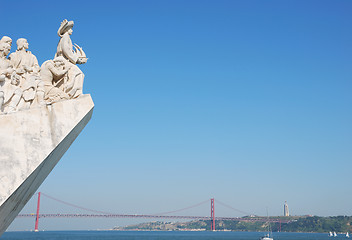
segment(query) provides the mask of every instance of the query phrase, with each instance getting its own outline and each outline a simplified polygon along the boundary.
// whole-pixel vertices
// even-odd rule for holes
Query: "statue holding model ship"
[[[64,20],[61,25],[58,31],[58,34],[61,39],[60,40],[57,47],[57,51],[55,57],[59,57],[60,56],[64,57],[65,61],[65,68],[68,69],[67,76],[67,81],[64,85],[64,91],[72,98],[77,98],[82,94],[84,75],[77,65],[78,64],[83,64],[87,62],[86,56],[82,48],[77,45],[73,45],[70,36],[73,32],[72,28],[75,22],[71,21]],[[73,51],[73,47],[75,47],[75,51]]]

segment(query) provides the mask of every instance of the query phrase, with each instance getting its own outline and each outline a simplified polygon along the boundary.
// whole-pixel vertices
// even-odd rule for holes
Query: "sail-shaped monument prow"
[[[60,101],[53,104],[16,112],[5,115],[0,115],[0,236],[7,228],[39,187],[91,118],[94,106],[91,96],[87,94],[75,99]]]

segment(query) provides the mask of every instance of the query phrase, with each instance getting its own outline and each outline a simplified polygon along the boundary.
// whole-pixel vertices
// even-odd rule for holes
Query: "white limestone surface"
[[[94,105],[90,95],[84,95],[76,99],[62,101],[55,104],[13,113],[14,114],[0,115],[0,235],[3,233],[27,202],[32,196],[56,164],[91,118]]]

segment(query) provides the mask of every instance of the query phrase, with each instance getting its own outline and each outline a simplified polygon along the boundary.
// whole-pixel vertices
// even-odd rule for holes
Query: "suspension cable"
[[[216,199],[216,203],[218,203],[223,206],[224,206],[233,210],[241,213],[247,215],[255,215],[244,211],[242,211],[240,210],[232,207],[224,203],[223,203],[220,201]]]
[[[113,214],[115,213],[100,211],[83,207],[73,204],[70,203],[56,198],[48,195],[42,192],[41,191],[41,195],[51,199],[53,200],[69,206],[84,210],[91,212],[93,212],[103,214]],[[177,212],[185,210],[199,206],[209,201],[210,200],[206,200],[206,201],[201,202],[197,204],[193,205],[189,207],[184,208],[172,211],[155,214],[149,214],[152,215],[163,215]]]
[[[205,201],[199,203],[188,207],[172,211],[160,213],[154,214],[150,214],[153,215],[163,215],[173,213],[178,212],[192,208],[197,207],[207,202],[209,202],[209,200],[205,200]]]
[[[97,213],[106,214],[114,214],[112,213],[100,211],[95,210],[83,207],[73,204],[63,201],[48,195],[42,192],[41,191],[41,195],[42,195],[53,200],[64,204],[69,206],[84,210]]]

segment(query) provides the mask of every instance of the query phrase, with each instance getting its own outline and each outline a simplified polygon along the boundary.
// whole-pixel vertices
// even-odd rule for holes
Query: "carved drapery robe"
[[[40,69],[37,58],[29,51],[17,51],[15,52],[10,54],[9,58],[13,67],[17,70],[18,70],[24,67],[22,66],[28,66],[26,67],[31,68],[33,73],[35,73],[39,72]]]
[[[0,82],[0,92],[1,90],[4,94],[4,103],[6,104],[12,97],[15,93],[15,92],[19,87],[11,83],[11,79],[8,77],[6,77],[4,81]],[[11,65],[9,60],[5,58],[0,58],[0,74],[1,74],[6,71],[7,71],[7,69],[11,68]]]
[[[69,69],[68,74],[68,80],[65,86],[64,85],[64,90],[68,95],[69,93],[70,98],[74,98],[78,97],[82,94],[84,75],[82,71],[80,69],[76,64],[79,57],[77,55],[73,50],[73,45],[69,34],[66,32],[61,38],[59,42],[57,47],[57,51],[55,57],[62,56],[67,60],[64,67]]]
[[[78,57],[73,50],[73,45],[69,35],[67,33],[63,35],[59,42],[57,47],[57,51],[55,57],[62,56],[70,62],[70,63],[75,64],[76,64]]]
[[[32,77],[31,75],[36,74],[40,71],[40,69],[37,58],[29,51],[18,51],[18,50],[15,52],[10,54],[9,58],[11,62],[11,65],[15,68],[16,72],[22,76],[20,86],[23,91],[23,97],[25,101],[29,101],[34,99],[36,94],[37,88],[40,81],[40,80]],[[24,66],[30,69],[30,72],[27,72]],[[42,90],[44,89],[39,89]]]
[[[60,83],[67,71],[61,70],[55,67],[53,60],[49,60],[45,62],[44,62],[41,67],[41,78],[44,83],[45,96],[45,100],[51,103],[56,102],[60,100],[67,99],[69,99],[69,96],[65,93],[58,87],[57,87],[59,82]]]

